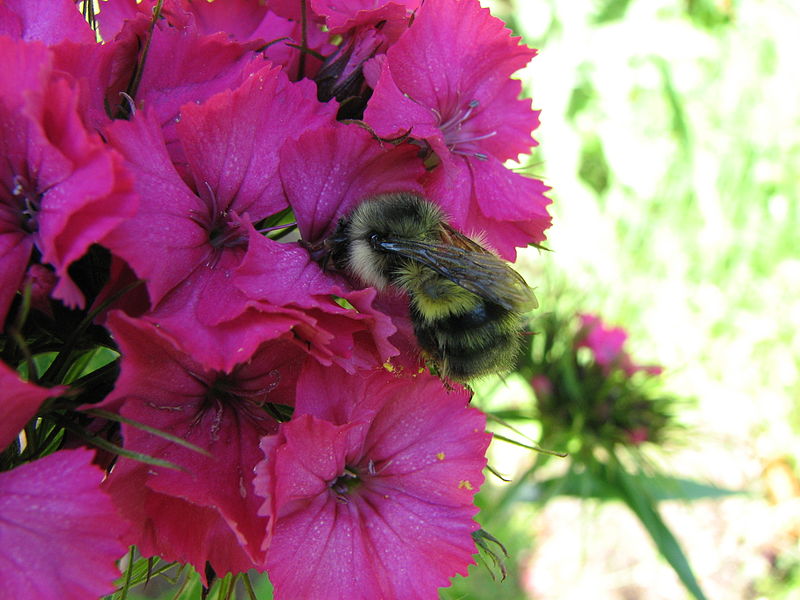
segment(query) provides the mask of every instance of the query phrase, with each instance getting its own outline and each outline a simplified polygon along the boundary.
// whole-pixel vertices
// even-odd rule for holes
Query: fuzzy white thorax
[[[348,257],[348,270],[365,284],[381,290],[389,285],[389,280],[385,273],[387,268],[387,259],[371,248],[368,241],[354,237],[349,246]]]

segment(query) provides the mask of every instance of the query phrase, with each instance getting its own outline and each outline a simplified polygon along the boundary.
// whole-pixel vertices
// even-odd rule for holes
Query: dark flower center
[[[434,109],[438,121],[438,125],[443,135],[445,143],[452,153],[470,156],[485,160],[488,156],[480,150],[480,146],[476,142],[496,135],[497,131],[481,132],[476,129],[474,123],[470,125],[470,120],[475,110],[479,105],[479,101],[473,99],[465,106],[459,103],[445,111],[440,112]]]
[[[278,423],[268,410],[270,393],[279,386],[281,379],[279,371],[274,369],[254,377],[243,376],[235,370],[231,373],[218,372],[210,377],[189,373],[193,378],[204,385],[206,389],[194,423],[200,423],[206,416],[211,415],[211,438],[216,440],[223,420],[224,413],[227,409],[238,419],[245,419],[268,434],[272,432]]]
[[[208,242],[212,249],[212,255],[209,261],[209,265],[214,265],[218,260],[221,252],[227,249],[247,247],[248,234],[236,217],[238,216],[227,208],[220,207],[216,195],[207,183],[209,194],[209,199],[204,199],[206,210],[193,210],[189,217],[192,221],[205,230],[208,235]]]
[[[5,207],[18,215],[20,229],[30,234],[38,232],[38,214],[41,208],[42,195],[35,188],[24,175],[14,175],[11,181],[11,188],[7,191],[10,193],[11,207]]]
[[[350,492],[358,488],[363,481],[359,478],[357,469],[346,465],[343,473],[329,484],[331,489],[335,494],[338,500],[344,502],[348,502]]]

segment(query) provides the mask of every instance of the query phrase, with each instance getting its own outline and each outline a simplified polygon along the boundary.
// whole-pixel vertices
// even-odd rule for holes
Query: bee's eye
[[[372,232],[369,237],[369,242],[372,249],[381,252],[385,250],[382,246],[383,238],[380,234]]]

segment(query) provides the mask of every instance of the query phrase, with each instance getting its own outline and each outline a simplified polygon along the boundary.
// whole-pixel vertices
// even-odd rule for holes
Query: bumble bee
[[[338,223],[337,229],[325,242],[329,259],[337,269],[379,289],[393,286],[407,292],[410,300],[410,314],[416,337],[424,353],[438,368],[440,374],[455,380],[463,380],[513,369],[521,342],[520,333],[524,326],[522,313],[538,306],[535,296],[522,277],[505,262],[476,241],[457,231],[448,224],[440,207],[412,192],[396,192],[376,196],[361,203]]]

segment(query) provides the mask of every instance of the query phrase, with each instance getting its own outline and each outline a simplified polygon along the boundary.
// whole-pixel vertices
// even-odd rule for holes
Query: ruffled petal
[[[94,453],[85,449],[64,450],[0,474],[0,540],[0,579],[3,583],[3,594],[10,598],[22,598],[33,600],[92,600],[114,591],[114,582],[120,574],[115,562],[127,551],[120,539],[126,524],[118,515],[109,496],[99,488],[105,473],[91,463]]]

